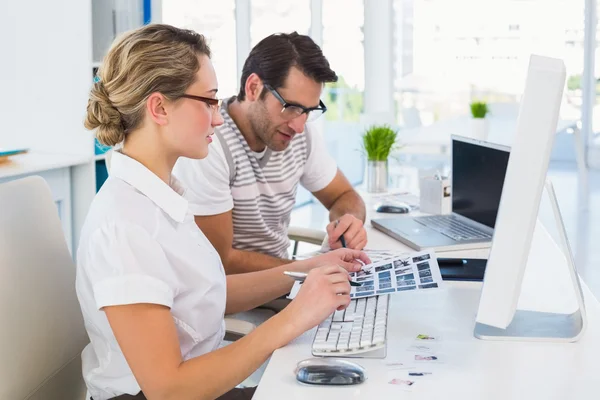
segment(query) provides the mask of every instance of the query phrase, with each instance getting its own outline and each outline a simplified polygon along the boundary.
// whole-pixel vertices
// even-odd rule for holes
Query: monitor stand
[[[520,310],[516,310],[512,321],[507,328],[503,329],[480,323],[476,323],[474,334],[478,339],[505,341],[539,341],[562,342],[573,342],[578,340],[585,331],[587,323],[582,290],[570,247],[568,242],[564,225],[557,201],[554,189],[550,181],[547,181],[545,187],[549,197],[560,238],[560,243],[567,262],[567,266],[578,305],[578,309],[571,314],[563,314]]]

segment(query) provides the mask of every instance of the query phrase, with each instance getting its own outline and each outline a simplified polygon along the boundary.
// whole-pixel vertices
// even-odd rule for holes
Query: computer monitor
[[[565,68],[563,60],[531,55],[524,93],[522,97],[514,141],[512,145],[497,218],[491,250],[487,264],[477,317],[478,324],[505,329],[512,323],[515,313],[534,232],[551,152],[556,131],[565,80]]]
[[[454,135],[452,135],[452,211],[477,222],[494,229],[503,186],[510,152],[510,148],[506,146]]]

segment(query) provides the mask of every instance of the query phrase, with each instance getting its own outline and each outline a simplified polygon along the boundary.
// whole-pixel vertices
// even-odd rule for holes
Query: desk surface
[[[255,400],[280,399],[285,392],[285,399],[385,399],[400,398],[423,399],[445,398],[468,399],[561,399],[597,399],[600,392],[600,304],[583,284],[589,327],[580,342],[567,344],[547,343],[482,341],[473,337],[473,330],[482,283],[450,282],[444,289],[434,292],[397,294],[392,297],[388,326],[388,355],[386,359],[360,359],[354,360],[366,368],[369,378],[363,385],[345,387],[313,386],[302,385],[296,381],[293,372],[297,362],[311,357],[311,345],[315,330],[309,331],[287,346],[274,353],[254,397]],[[519,301],[519,308],[544,311],[571,312],[577,306],[568,286],[568,271],[555,263],[558,248],[553,244],[541,243],[538,235],[534,241],[537,245],[523,283],[523,293]],[[407,392],[386,382],[399,375],[398,371],[391,371],[384,363],[403,360],[409,354],[405,350],[418,333],[439,334],[443,339],[438,345],[445,362],[441,364],[428,366],[435,375],[431,380],[416,382],[412,392]],[[369,228],[369,248],[405,248],[402,244]]]
[[[84,164],[93,160],[92,156],[87,156],[63,154],[58,154],[31,152],[25,154],[17,155],[9,158],[9,160],[0,164],[0,179],[19,176],[29,174],[38,173],[44,171],[74,166]]]

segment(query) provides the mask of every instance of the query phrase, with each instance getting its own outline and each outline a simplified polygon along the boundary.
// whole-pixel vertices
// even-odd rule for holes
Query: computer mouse
[[[313,358],[302,361],[298,363],[295,371],[297,380],[303,383],[315,385],[351,385],[363,383],[367,378],[365,369],[361,366],[353,362],[347,360],[336,358],[328,358]]]
[[[398,204],[394,205],[390,204],[381,204],[375,209],[379,213],[409,213],[411,208],[407,205]]]

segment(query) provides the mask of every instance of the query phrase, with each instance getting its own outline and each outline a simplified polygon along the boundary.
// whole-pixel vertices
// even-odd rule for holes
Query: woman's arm
[[[230,314],[250,310],[289,293],[295,280],[283,274],[284,271],[307,272],[317,267],[329,265],[339,265],[349,271],[357,271],[363,266],[354,260],[359,259],[366,263],[370,262],[365,253],[350,249],[340,249],[320,256],[261,271],[227,276],[227,297],[226,314]]]
[[[161,400],[214,399],[230,390],[257,369],[270,355],[274,350],[286,344],[306,330],[313,327],[335,310],[346,307],[350,300],[347,272],[339,267],[324,267],[311,272],[297,298],[284,310],[261,325],[250,334],[227,346],[215,351],[187,361],[183,361],[173,318],[168,307],[152,304],[139,304],[103,307],[120,347],[142,391],[149,400]]]

